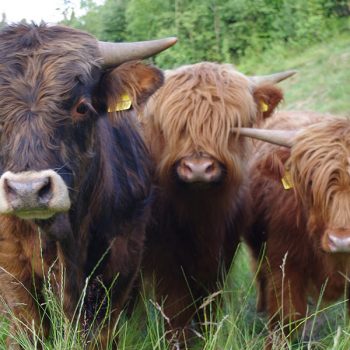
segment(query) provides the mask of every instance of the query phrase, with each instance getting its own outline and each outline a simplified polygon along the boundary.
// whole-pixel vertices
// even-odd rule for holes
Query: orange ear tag
[[[130,96],[126,93],[125,93],[121,95],[120,98],[117,103],[114,107],[110,107],[108,108],[108,112],[115,112],[119,111],[128,110],[131,108],[132,104],[132,102]]]
[[[261,112],[267,112],[269,110],[269,106],[263,101],[262,102],[261,100],[260,105]]]
[[[290,173],[289,171],[285,171],[285,173],[283,177],[281,179],[282,184],[284,189],[287,190],[292,189],[293,187],[293,185]]]

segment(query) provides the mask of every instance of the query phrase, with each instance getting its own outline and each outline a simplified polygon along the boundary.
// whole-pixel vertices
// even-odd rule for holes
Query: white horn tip
[[[298,72],[295,70],[286,70],[288,71],[277,72],[279,73],[274,73],[269,75],[257,76],[250,77],[251,80],[256,84],[263,83],[267,82],[278,83],[296,74]]]
[[[289,70],[285,72],[285,77],[287,78],[292,76],[296,74],[297,73],[299,72],[296,70]]]
[[[165,39],[168,43],[169,47],[172,46],[177,43],[178,40],[177,37],[167,37],[169,38],[164,38],[164,41]]]
[[[177,37],[168,37],[166,38],[153,40],[156,42],[157,41],[161,45],[163,50],[165,50],[176,44],[178,40]]]

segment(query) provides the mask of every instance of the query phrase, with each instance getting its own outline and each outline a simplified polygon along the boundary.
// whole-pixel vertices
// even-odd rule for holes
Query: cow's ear
[[[265,154],[266,155],[262,157],[258,167],[259,170],[262,175],[275,179],[277,181],[281,181],[286,174],[286,165],[290,157],[291,150],[289,148],[283,147],[274,146],[274,149]]]
[[[258,116],[257,121],[258,123],[267,118],[271,115],[277,106],[283,99],[283,93],[281,89],[274,85],[270,83],[266,83],[256,86],[254,89],[253,95],[258,109]]]
[[[109,111],[116,111],[116,112],[133,108],[137,110],[143,106],[151,95],[163,84],[164,80],[163,72],[159,69],[153,66],[134,61],[125,63],[114,69],[106,73],[103,79],[102,87]]]

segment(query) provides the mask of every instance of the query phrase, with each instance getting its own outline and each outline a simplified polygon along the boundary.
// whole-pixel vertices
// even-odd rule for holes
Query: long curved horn
[[[121,64],[124,62],[132,60],[148,58],[174,45],[177,41],[177,37],[171,37],[162,39],[146,41],[136,42],[127,43],[127,42],[118,43],[104,42],[98,41],[100,53],[103,59],[102,66],[105,68],[116,66]]]
[[[288,147],[292,147],[294,143],[294,139],[301,130],[272,130],[268,129],[246,128],[233,128],[232,131],[240,135],[258,139],[263,141],[282,146]]]
[[[249,77],[254,83],[259,84],[267,82],[276,83],[280,82],[292,76],[298,72],[295,70],[289,70],[287,71],[275,73],[270,75],[256,76]]]

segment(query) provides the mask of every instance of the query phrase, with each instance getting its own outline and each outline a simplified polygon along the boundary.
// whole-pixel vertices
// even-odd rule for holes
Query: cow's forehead
[[[51,27],[43,26],[21,26],[10,27],[0,32],[0,68],[3,74],[7,72],[11,72],[15,75],[21,75],[30,74],[24,77],[28,80],[32,79],[30,73],[35,69],[41,71],[44,69],[53,69],[49,73],[52,75],[64,72],[68,75],[75,75],[74,69],[79,69],[89,71],[92,65],[97,65],[100,58],[98,53],[98,49],[96,40],[88,34],[74,29],[56,26]]]
[[[97,51],[97,42],[92,36],[87,33],[71,28],[60,26],[52,26],[42,25],[38,26],[34,25],[20,25],[6,27],[0,31],[0,46],[1,48],[0,57],[11,57],[14,53],[19,55],[24,54],[32,54],[41,50],[49,54],[51,50],[59,52],[63,55],[66,54],[66,51],[71,51],[82,52],[82,56],[92,50],[92,54],[95,55]],[[86,50],[84,53],[81,51]]]
[[[228,130],[235,126],[242,125],[249,126],[253,121],[256,114],[256,106],[252,92],[252,85],[249,79],[234,69],[231,65],[206,62],[182,67],[167,73],[167,78],[164,85],[149,103],[147,113],[151,114],[159,125],[174,137],[181,134],[185,129],[198,136],[204,132],[208,135],[208,129],[213,136],[219,130]]]
[[[5,30],[0,33],[0,111],[2,115],[7,114],[7,106],[11,105],[18,109],[25,111],[37,112],[41,109],[54,107],[55,103],[70,98],[70,93],[79,82],[83,84],[89,82],[92,70],[98,63],[98,53],[95,39],[84,33],[67,28],[58,27],[30,26],[19,26]]]
[[[296,142],[292,149],[290,161],[291,168],[293,175],[293,181],[297,190],[303,197],[307,197],[311,195],[317,206],[326,208],[330,206],[329,202],[336,197],[338,193],[349,193],[350,189],[350,141],[348,137],[350,130],[350,121],[338,119],[337,120],[321,122],[308,127],[297,137]]]
[[[165,71],[165,78],[168,79],[178,76],[184,75],[189,79],[194,79],[194,77],[205,82],[209,84],[214,84],[217,78],[218,82],[235,83],[235,82],[239,83],[242,88],[249,87],[247,88],[252,88],[252,84],[249,78],[242,73],[237,70],[233,65],[229,64],[221,64],[213,62],[201,62],[195,64],[189,65],[185,65],[175,69]]]

